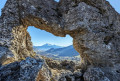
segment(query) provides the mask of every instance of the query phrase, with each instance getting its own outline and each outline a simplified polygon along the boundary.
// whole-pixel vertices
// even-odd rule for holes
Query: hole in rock
[[[59,2],[61,0],[55,0],[53,1]]]
[[[51,58],[54,60],[64,61],[62,60],[74,61],[78,62],[80,61],[80,57],[79,53],[75,50],[72,44],[72,39],[73,41],[72,36],[71,38],[68,34],[66,37],[61,37],[55,36],[52,34],[43,30],[41,30],[32,26],[29,26],[27,30],[29,33],[31,37],[31,40],[33,44],[33,48],[36,53],[36,54],[40,55],[44,57]]]

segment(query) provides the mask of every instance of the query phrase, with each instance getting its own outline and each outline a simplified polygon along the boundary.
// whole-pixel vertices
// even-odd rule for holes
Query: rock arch
[[[118,68],[117,67],[120,63],[120,42],[119,44],[120,38],[120,16],[110,5],[107,1],[103,0],[62,0],[58,3],[53,0],[40,0],[42,1],[36,0],[8,0],[5,6],[2,10],[2,15],[0,18],[0,48],[3,49],[1,54],[0,55],[0,60],[1,64],[5,64],[11,62],[17,61],[18,60],[23,59],[28,56],[33,56],[34,53],[32,49],[32,43],[31,43],[29,34],[26,30],[28,26],[34,26],[38,28],[49,32],[57,36],[61,36],[63,37],[67,34],[71,35],[73,38],[73,44],[75,48],[81,55],[82,60],[81,63],[85,68],[89,65],[91,65],[97,67],[110,67],[109,69],[115,68],[115,72]]]

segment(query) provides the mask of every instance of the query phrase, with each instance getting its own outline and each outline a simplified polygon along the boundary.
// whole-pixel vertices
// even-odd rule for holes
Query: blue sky
[[[54,0],[58,2],[60,1],[58,0]]]
[[[7,0],[0,0],[0,16],[1,14],[1,10],[4,6]]]
[[[120,13],[120,0],[107,0],[109,3],[110,1],[110,3],[117,12]]]
[[[32,39],[33,45],[37,46],[42,45],[48,43],[57,45],[62,46],[67,46],[72,44],[72,40],[74,40],[68,35],[65,37],[57,37],[50,33],[43,30],[38,29],[34,27],[28,27],[28,30],[27,30],[30,34]],[[106,0],[110,2],[110,3],[113,7],[113,9],[114,7],[116,11],[120,13],[120,0]],[[0,3],[0,16],[1,14],[1,10],[4,6],[4,5],[7,0],[1,0]],[[60,0],[55,0],[58,1]]]
[[[43,30],[38,29],[34,27],[30,27],[32,26],[28,27],[28,32],[29,32],[32,39],[33,44],[36,46],[42,45],[47,43],[55,45],[63,46],[67,46],[72,45],[72,41],[73,39],[68,35],[65,37],[61,37],[55,36],[52,34]]]

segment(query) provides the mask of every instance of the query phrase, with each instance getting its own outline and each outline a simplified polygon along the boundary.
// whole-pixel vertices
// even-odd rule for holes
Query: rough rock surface
[[[20,61],[22,62],[16,62],[3,66],[0,67],[0,81],[40,81],[40,80],[44,81],[48,81],[50,80],[49,71],[49,70],[42,59],[36,59],[28,57],[27,56],[26,60]],[[40,78],[37,76],[41,74]],[[44,71],[44,73],[41,72]],[[45,76],[47,77],[44,77]]]
[[[84,74],[84,80],[87,81],[110,81],[105,75],[103,71],[99,68],[89,68]]]
[[[75,77],[78,79],[81,79],[82,78],[82,74],[81,70],[75,71],[76,72],[71,72],[69,69],[67,70],[61,67],[61,68],[60,70],[57,66],[56,69],[52,68],[48,65],[46,64],[45,60],[39,57],[31,58],[32,57],[27,57],[26,59],[19,62],[15,62],[2,66],[0,66],[0,81],[59,81],[60,79],[60,81],[64,78],[65,80],[68,75],[70,77],[74,79],[72,81],[76,78]],[[67,81],[69,81],[68,79]]]
[[[80,53],[82,61],[81,62],[81,68],[87,69],[89,65],[91,65],[100,68],[101,70],[98,69],[98,73],[95,69],[89,69],[88,72],[89,74],[94,70],[99,74],[100,73],[104,72],[107,78],[112,81],[119,81],[119,77],[120,73],[119,69],[120,61],[120,42],[119,44],[120,38],[120,16],[112,7],[106,0],[62,0],[58,3],[53,0],[40,0],[42,1],[36,0],[7,0],[5,7],[2,10],[2,14],[0,18],[0,64],[4,65],[10,63],[24,59],[29,56],[34,57],[34,52],[32,48],[32,43],[31,43],[29,34],[27,31],[27,27],[30,26],[35,26],[35,27],[49,32],[57,36],[61,36],[63,37],[67,34],[71,35],[73,38],[73,44],[76,50]],[[91,76],[92,75],[87,75],[87,76]],[[84,78],[87,80],[89,79]]]
[[[71,74],[68,74],[61,77],[60,78],[58,81],[84,81],[82,72],[80,71],[82,70],[77,70]]]
[[[62,69],[69,70],[73,72],[76,70],[76,65],[79,65],[74,63],[76,62],[64,60],[65,61],[59,61],[48,58],[44,58],[47,64],[50,68],[55,69],[61,70]]]

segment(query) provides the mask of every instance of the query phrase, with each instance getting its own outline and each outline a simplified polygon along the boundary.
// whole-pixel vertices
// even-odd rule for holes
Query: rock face
[[[28,57],[26,59],[19,62],[14,62],[0,67],[0,81],[60,81],[58,80],[62,81],[60,80],[64,81],[61,79],[66,79],[67,76],[68,78],[68,76],[74,79],[76,76],[79,80],[80,79],[82,78],[82,74],[80,70],[76,71],[73,74],[71,71],[67,70],[66,71],[67,67],[66,69],[61,67],[61,68],[60,70],[57,66],[55,67],[56,69],[55,71],[54,68],[51,68],[48,63],[48,66],[45,61],[46,60],[41,59],[43,58],[37,57],[34,58]],[[51,64],[53,63],[52,61]],[[68,79],[67,81],[69,81]]]
[[[8,0],[5,6],[2,10],[2,15],[0,18],[0,64],[4,65],[10,63],[24,59],[29,56],[34,57],[34,52],[32,48],[32,45],[29,34],[27,31],[27,27],[30,26],[35,26],[35,27],[46,31],[58,36],[64,37],[67,33],[73,37],[73,44],[75,49],[80,53],[82,61],[81,62],[81,67],[85,69],[86,70],[87,69],[89,65],[100,68],[101,70],[96,71],[96,69],[91,69],[88,70],[89,76],[93,70],[99,75],[102,73],[102,76],[106,75],[107,81],[108,79],[112,81],[114,77],[115,81],[119,81],[120,71],[119,73],[120,57],[120,42],[119,44],[120,38],[120,16],[110,5],[107,1],[103,0],[62,0],[58,3],[53,0],[40,0],[42,1],[36,0]],[[89,81],[88,77],[86,78],[84,79]]]
[[[101,69],[97,68],[90,68],[85,72],[84,76],[84,80],[87,81],[110,81],[105,75],[103,71]]]
[[[24,60],[20,62],[16,62],[0,67],[0,75],[1,77],[0,77],[0,81],[36,81],[36,80],[39,81],[39,80],[42,80],[42,81],[49,81],[50,78],[49,76],[47,76],[49,74],[48,72],[49,72],[48,69],[46,66],[43,60],[40,59],[34,59],[29,57],[27,57],[26,60]],[[40,75],[40,73],[38,73],[44,71],[45,73],[44,74],[47,73],[47,75],[44,75],[44,76],[47,76],[47,77],[39,78],[39,77],[37,77],[37,75]],[[43,74],[41,73],[41,77],[43,76]],[[44,68],[45,68],[45,69]]]

